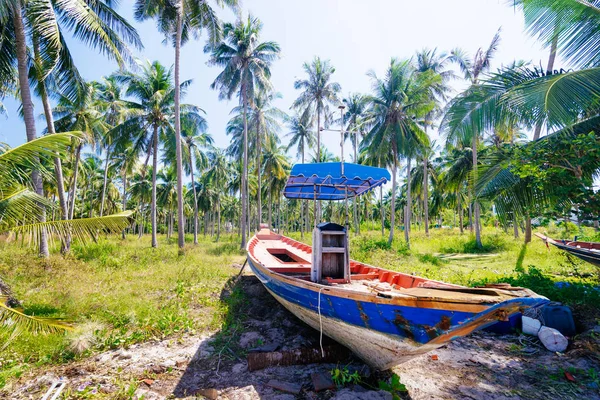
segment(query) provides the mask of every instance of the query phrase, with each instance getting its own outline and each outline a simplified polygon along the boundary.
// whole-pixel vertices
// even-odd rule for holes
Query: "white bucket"
[[[523,333],[530,335],[537,336],[539,331],[541,327],[541,323],[539,320],[525,316],[523,316],[522,319],[522,329]]]
[[[540,329],[538,333],[538,337],[547,349],[554,352],[564,352],[568,345],[568,341],[558,330],[544,326]]]

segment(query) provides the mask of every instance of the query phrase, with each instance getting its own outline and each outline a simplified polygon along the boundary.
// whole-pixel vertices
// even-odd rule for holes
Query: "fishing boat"
[[[346,227],[332,222],[316,223],[313,232],[313,246],[307,245],[275,232],[265,226],[251,238],[247,246],[249,266],[268,291],[287,309],[310,326],[347,347],[374,368],[384,370],[439,347],[450,341],[509,318],[527,308],[539,306],[549,301],[530,290],[505,284],[491,285],[480,288],[471,288],[441,282],[368,265],[349,258],[347,221]],[[388,181],[390,176],[387,170],[354,164],[324,163],[294,165],[284,191],[287,198],[321,200],[343,200],[366,193]]]
[[[573,241],[569,240],[563,239],[556,240],[539,233],[535,233],[536,236],[543,240],[548,247],[548,243],[552,244],[552,245],[596,266],[600,268],[600,243],[596,242],[592,242],[578,241],[576,237]]]

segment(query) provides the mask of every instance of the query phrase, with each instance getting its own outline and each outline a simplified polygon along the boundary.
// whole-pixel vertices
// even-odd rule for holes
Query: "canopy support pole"
[[[317,224],[317,196],[316,185],[313,185],[314,203],[314,228],[316,228]]]

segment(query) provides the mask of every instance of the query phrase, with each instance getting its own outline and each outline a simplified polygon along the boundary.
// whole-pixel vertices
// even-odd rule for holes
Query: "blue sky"
[[[549,53],[536,40],[529,37],[524,31],[522,15],[506,0],[435,0],[425,1],[411,0],[246,0],[243,4],[244,15],[249,12],[261,19],[264,25],[262,40],[274,40],[280,44],[283,56],[272,66],[272,81],[276,90],[283,95],[277,105],[286,112],[298,93],[293,87],[294,80],[303,76],[302,63],[310,60],[316,55],[330,60],[336,68],[334,79],[341,84],[344,96],[350,92],[369,92],[371,82],[365,73],[370,69],[381,75],[392,57],[407,58],[424,47],[448,50],[459,46],[473,55],[479,47],[487,47],[496,30],[502,26],[501,45],[493,64],[495,68],[519,59],[545,65]],[[231,108],[237,104],[237,100],[219,102],[217,93],[208,87],[218,73],[218,68],[207,66],[208,56],[203,53],[204,40],[190,42],[183,48],[181,79],[192,79],[193,83],[184,102],[199,105],[206,111],[210,131],[219,147],[227,147],[229,140],[224,131]],[[145,48],[135,54],[141,60],[157,60],[166,65],[173,65],[174,49],[162,44],[163,37],[157,32],[153,21],[138,23],[132,20],[132,1],[121,1],[119,12],[132,22],[141,35]],[[71,41],[71,48],[82,75],[89,80],[98,79],[113,72],[117,65],[75,41]],[[17,101],[4,99],[10,116],[0,116],[0,140],[13,146],[25,142],[24,126],[17,113]],[[339,154],[339,135],[325,132],[323,141],[330,151]],[[41,105],[36,102],[39,132],[44,128]],[[224,20],[232,21],[236,18],[230,11],[219,11]],[[466,86],[458,80],[454,85],[458,91]]]

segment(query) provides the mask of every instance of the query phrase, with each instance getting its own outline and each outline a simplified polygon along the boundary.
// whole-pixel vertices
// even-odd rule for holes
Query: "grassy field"
[[[220,295],[227,281],[240,270],[230,265],[243,262],[244,253],[239,251],[237,237],[225,234],[218,244],[206,236],[197,247],[189,244],[183,257],[178,255],[176,244],[161,236],[159,249],[150,249],[149,238],[131,237],[124,241],[117,238],[102,239],[99,243],[75,247],[68,258],[56,255],[47,261],[38,259],[29,249],[0,241],[0,275],[10,284],[28,313],[40,316],[61,318],[76,322],[76,330],[66,335],[33,336],[25,333],[0,352],[0,389],[9,380],[36,366],[66,362],[111,348],[126,347],[131,344],[156,339],[219,329],[231,322],[225,321],[231,300],[221,300]],[[419,230],[413,231],[411,250],[406,248],[401,230],[391,247],[380,233],[373,230],[351,238],[351,256],[366,263],[436,279],[470,286],[501,281],[528,287],[552,299],[570,304],[589,321],[599,317],[600,292],[597,288],[600,283],[596,269],[553,248],[549,251],[537,237],[528,246],[499,230],[488,228],[483,233],[484,250],[477,250],[471,237],[452,230],[432,230],[429,239]],[[565,287],[559,288],[556,282],[569,282]],[[309,244],[310,238],[307,234],[303,240]],[[297,239],[300,234],[289,234]]]

